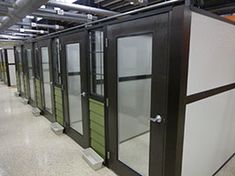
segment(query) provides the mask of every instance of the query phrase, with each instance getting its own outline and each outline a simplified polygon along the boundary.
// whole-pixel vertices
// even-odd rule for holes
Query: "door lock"
[[[86,92],[82,92],[81,95],[83,97],[87,96],[86,95]]]
[[[150,118],[150,119],[152,122],[161,124],[163,120],[163,119],[160,115],[156,115],[154,118]]]

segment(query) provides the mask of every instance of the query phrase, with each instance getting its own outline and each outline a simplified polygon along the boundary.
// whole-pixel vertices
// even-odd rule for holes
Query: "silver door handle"
[[[51,85],[53,85],[53,82],[50,82]]]
[[[156,115],[154,118],[150,118],[151,121],[155,123],[160,123],[158,124],[162,123],[163,119],[160,115]]]
[[[86,92],[82,92],[81,95],[81,96],[85,97],[86,96]]]

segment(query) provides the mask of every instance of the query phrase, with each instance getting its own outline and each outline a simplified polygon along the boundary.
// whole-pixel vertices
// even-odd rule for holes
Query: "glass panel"
[[[91,93],[95,95],[104,96],[104,62],[104,51],[103,47],[104,43],[103,41],[104,39],[103,35],[104,35],[102,31],[92,31],[94,32],[90,32],[90,59],[91,63],[90,67],[91,85]]]
[[[118,71],[118,119],[119,155],[118,153],[119,160],[140,174],[146,176],[148,175],[149,157],[149,138],[150,124],[149,120],[150,116],[151,90],[152,56],[152,35],[142,35],[140,36],[126,37],[118,39],[117,47]]]
[[[45,102],[45,107],[47,111],[52,113],[52,108],[51,91],[51,86],[50,82],[51,82],[50,78],[50,74],[49,59],[49,54],[48,47],[42,47],[41,49],[42,59],[42,63],[43,77],[43,81]]]
[[[52,49],[53,54],[52,54],[54,66],[53,72],[54,80],[55,83],[60,85],[61,83],[61,70],[60,66],[61,68],[60,63],[60,42],[58,38],[54,39],[52,44],[53,46],[53,51]]]
[[[33,100],[35,100],[35,90],[34,79],[33,72],[32,57],[32,51],[31,49],[27,49],[26,53],[27,55],[27,60],[28,66],[29,76],[30,92],[30,98]]]
[[[66,45],[66,51],[67,67],[67,71],[68,95],[69,108],[70,126],[72,128],[81,134],[83,134],[82,111],[81,89],[81,85],[80,66],[80,46],[79,42],[74,44],[70,44]]]

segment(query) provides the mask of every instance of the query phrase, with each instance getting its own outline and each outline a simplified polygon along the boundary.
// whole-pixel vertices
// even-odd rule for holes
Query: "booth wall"
[[[234,89],[191,103],[186,106],[184,142],[182,172],[182,176],[211,176],[232,156],[235,151],[235,91]],[[234,50],[235,42],[235,26],[233,25],[216,19],[192,12],[189,65],[187,91],[187,95],[190,95],[221,87],[235,83],[235,54]]]

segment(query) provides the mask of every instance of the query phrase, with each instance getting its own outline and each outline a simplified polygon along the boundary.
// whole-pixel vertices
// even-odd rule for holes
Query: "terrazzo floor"
[[[23,104],[20,100],[21,98],[14,96],[15,88],[8,88],[0,82],[0,176],[116,176],[114,173],[105,167],[98,171],[92,170],[82,158],[81,152],[82,148],[70,138],[66,135],[56,136],[50,129],[50,122],[42,116],[34,117],[31,112],[31,106]],[[234,158],[215,176],[235,176],[235,158]]]
[[[116,176],[114,173],[105,167],[98,171],[92,170],[82,158],[81,152],[82,148],[70,138],[66,135],[58,136],[53,133],[50,129],[50,123],[44,116],[35,117],[32,115],[31,110],[32,109],[30,105],[24,105],[20,100],[21,98],[13,96],[16,89],[12,88],[8,88],[0,82],[0,176]]]

